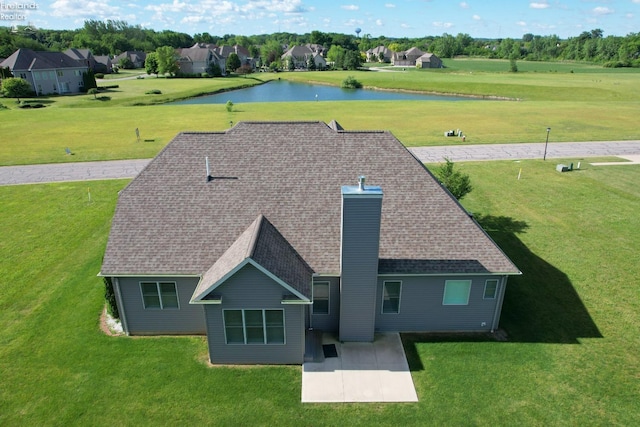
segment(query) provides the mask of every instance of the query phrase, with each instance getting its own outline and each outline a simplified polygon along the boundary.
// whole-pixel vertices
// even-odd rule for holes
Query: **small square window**
[[[177,292],[176,283],[172,282],[141,282],[140,286],[142,294],[144,309],[179,309],[179,305]]]
[[[498,286],[498,280],[496,279],[490,279],[485,282],[484,294],[483,298],[486,299],[495,299],[496,297]]]
[[[468,305],[471,286],[471,280],[446,280],[445,285],[443,300],[443,305]]]

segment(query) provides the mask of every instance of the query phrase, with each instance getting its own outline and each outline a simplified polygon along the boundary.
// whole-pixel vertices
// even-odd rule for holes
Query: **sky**
[[[640,32],[640,0],[381,0],[138,0],[134,1],[98,0],[58,0],[52,1],[0,0],[0,26],[27,25],[48,29],[74,29],[82,27],[85,20],[118,20],[158,31],[171,30],[192,35],[207,32],[215,37],[227,34],[243,35],[268,34],[278,32],[286,32],[302,34],[315,31],[355,34],[359,28],[361,35],[416,38],[436,35],[465,33],[475,38],[521,38],[523,34],[548,35],[554,34],[564,38],[576,36],[583,32],[598,28],[603,30],[604,36],[613,35],[623,36],[633,32]]]

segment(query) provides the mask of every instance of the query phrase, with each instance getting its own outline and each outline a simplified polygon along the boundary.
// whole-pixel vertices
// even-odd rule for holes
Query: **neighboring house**
[[[80,93],[84,91],[84,83],[83,74],[88,72],[88,66],[84,63],[78,61],[61,52],[53,52],[35,51],[28,49],[19,49],[0,63],[0,67],[9,67],[14,77],[19,77],[28,81],[37,95]]]
[[[225,74],[225,60],[216,53],[216,47],[202,44],[197,44],[189,48],[177,49],[178,57],[179,55],[178,63],[181,72],[185,74],[198,74],[207,73],[212,65],[218,66],[218,67],[223,75]]]
[[[112,66],[111,59],[107,56],[94,56],[89,49],[81,49],[71,48],[64,52],[64,53],[70,57],[87,65],[89,69],[96,73],[112,73]]]
[[[112,61],[114,64],[119,65],[120,60],[127,58],[132,62],[134,68],[143,68],[146,58],[146,53],[141,51],[126,51],[114,57]]]
[[[124,330],[128,335],[206,334],[211,363],[301,364],[305,359],[305,336],[320,330],[337,334],[340,341],[373,341],[375,331],[423,332],[438,331],[492,331],[497,330],[508,276],[521,274],[517,268],[436,178],[388,131],[344,131],[336,122],[241,122],[225,132],[186,132],[178,134],[119,195],[100,275],[112,281]]]
[[[415,47],[413,47],[408,50],[401,52],[396,52],[392,54],[391,63],[395,66],[416,66],[416,60],[426,53]]]
[[[100,55],[94,57],[96,62],[95,72],[109,74],[113,72],[113,64],[111,58],[107,55]]]
[[[431,53],[427,53],[419,57],[416,61],[416,67],[423,68],[443,68],[442,61],[435,54]]]
[[[316,69],[325,69],[327,64],[321,53],[323,50],[318,48],[319,45],[303,45],[301,46],[294,46],[288,49],[281,57],[283,62],[294,61],[294,69],[308,69],[309,62],[309,58],[313,58]]]
[[[249,50],[241,46],[237,45],[232,46],[225,45],[214,48],[219,57],[223,59],[225,63],[231,53],[236,53],[241,61],[241,66],[250,66],[255,71],[256,65],[255,59],[250,56]]]
[[[382,45],[375,48],[369,49],[366,53],[367,58],[367,62],[380,62],[380,55],[382,52],[383,58],[383,62],[390,62],[393,55],[393,52],[386,47]]]

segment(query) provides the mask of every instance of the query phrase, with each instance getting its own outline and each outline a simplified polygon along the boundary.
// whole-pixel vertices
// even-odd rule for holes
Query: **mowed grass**
[[[413,404],[300,404],[301,371],[298,366],[209,368],[205,363],[207,351],[204,337],[165,337],[147,338],[107,337],[99,330],[98,319],[104,303],[102,281],[97,277],[118,191],[128,182],[124,180],[0,187],[0,227],[5,235],[0,242],[0,409],[0,425],[179,425],[190,424],[249,425],[634,425],[640,417],[637,397],[640,393],[640,300],[636,284],[640,269],[639,240],[640,166],[593,167],[582,161],[582,170],[563,174],[555,172],[555,162],[527,161],[456,164],[472,178],[475,189],[463,202],[525,274],[510,279],[501,322],[510,337],[508,342],[496,342],[476,337],[403,336],[420,402]]]
[[[92,95],[62,96],[45,99],[47,108],[30,110],[16,109],[14,100],[0,100],[11,109],[0,110],[2,141],[0,145],[0,165],[8,165],[152,157],[180,131],[220,131],[239,121],[256,120],[336,120],[349,130],[389,129],[407,146],[460,144],[459,138],[444,138],[444,130],[462,129],[466,136],[466,144],[541,142],[546,138],[546,127],[552,127],[550,142],[625,140],[640,139],[640,131],[636,123],[640,113],[640,72],[613,70],[580,64],[523,62],[522,68],[534,70],[515,73],[497,71],[505,65],[504,61],[445,60],[448,68],[441,70],[419,70],[412,68],[390,72],[329,72],[259,73],[251,76],[219,79],[175,79],[153,78],[103,81],[101,85],[116,84],[120,87],[99,94],[111,98],[104,101],[94,100]],[[447,102],[436,101],[312,102],[236,104],[232,113],[219,104],[178,106],[154,105],[158,103],[265,82],[275,78],[338,85],[349,75],[353,75],[366,86],[389,90],[406,90],[441,93],[455,93],[487,98],[498,97],[522,100],[518,101],[500,101],[494,100]],[[556,69],[564,72],[537,72],[534,67]],[[140,130],[142,143],[137,143],[135,128]],[[160,89],[161,95],[149,95],[144,92]],[[65,155],[65,148],[69,148],[75,155]]]
[[[228,129],[231,122],[258,120],[307,120],[328,122],[335,119],[347,130],[389,130],[407,146],[461,144],[460,138],[447,138],[442,135],[447,129],[462,129],[466,136],[465,144],[480,144],[526,142],[544,142],[547,127],[551,126],[550,142],[640,139],[640,129],[635,125],[640,109],[640,101],[604,105],[600,102],[552,102],[466,101],[450,102],[393,101],[369,102],[314,102],[237,104],[230,114],[222,104],[173,106],[113,107],[97,109],[82,109],[78,108],[0,111],[3,139],[0,149],[0,165],[7,165],[140,158],[151,158],[178,133],[184,131],[218,131]],[[142,142],[137,142],[135,129],[139,129]],[[75,154],[71,157],[64,152],[67,147]]]

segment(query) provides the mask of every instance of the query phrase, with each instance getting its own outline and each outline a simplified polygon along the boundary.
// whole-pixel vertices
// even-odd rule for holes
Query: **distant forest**
[[[310,43],[323,45],[327,50],[336,45],[348,51],[364,51],[382,45],[393,51],[403,51],[416,46],[422,51],[434,53],[442,58],[450,58],[461,55],[501,59],[543,61],[570,60],[598,63],[608,67],[640,67],[640,33],[631,33],[626,36],[604,36],[602,30],[597,29],[566,39],[553,35],[545,36],[526,34],[520,39],[475,39],[467,34],[428,36],[421,38],[399,38],[373,37],[367,34],[360,36],[314,31],[306,34],[278,33],[248,36],[228,34],[217,37],[206,32],[193,35],[168,30],[158,31],[131,25],[124,21],[110,20],[106,21],[88,20],[82,28],[73,30],[58,30],[34,29],[27,26],[9,28],[0,26],[0,58],[6,58],[19,48],[28,48],[34,50],[63,51],[69,48],[89,48],[94,55],[113,55],[132,50],[151,52],[162,46],[177,48],[190,47],[196,42],[220,45],[239,45],[248,49],[253,56],[267,63],[278,60],[282,47]]]

